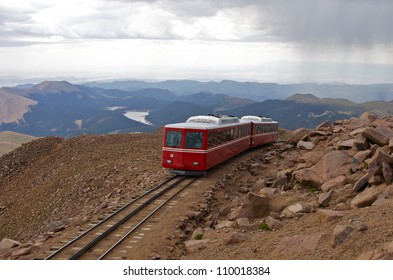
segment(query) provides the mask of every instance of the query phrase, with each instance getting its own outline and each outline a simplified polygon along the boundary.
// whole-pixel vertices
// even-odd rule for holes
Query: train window
[[[180,147],[182,138],[182,132],[180,131],[167,131],[166,136],[166,140],[165,145],[168,147]]]
[[[203,132],[186,132],[185,148],[202,148],[203,140]]]

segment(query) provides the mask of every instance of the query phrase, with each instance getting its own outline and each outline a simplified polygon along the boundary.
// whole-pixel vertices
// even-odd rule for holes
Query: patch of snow
[[[139,122],[149,125],[154,125],[145,119],[145,118],[148,114],[150,112],[146,111],[128,111],[123,115],[126,116],[128,118],[133,120]]]
[[[127,107],[121,106],[114,106],[112,107],[107,107],[104,109],[111,111],[113,111],[121,109],[125,109]]]

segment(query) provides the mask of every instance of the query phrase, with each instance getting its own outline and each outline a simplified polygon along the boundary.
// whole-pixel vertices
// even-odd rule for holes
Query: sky
[[[122,78],[152,80],[179,79],[214,80],[230,79],[234,80],[288,83],[298,82],[343,83],[393,83],[393,1],[387,0],[198,0],[150,0],[146,1],[108,0],[0,0],[0,82],[13,78],[26,79],[40,77],[74,77],[82,79],[111,79]]]

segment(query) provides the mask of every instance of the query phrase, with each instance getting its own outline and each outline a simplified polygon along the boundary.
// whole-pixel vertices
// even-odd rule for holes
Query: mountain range
[[[137,89],[150,88],[166,89],[178,95],[187,95],[205,91],[217,94],[222,94],[252,99],[260,102],[269,99],[284,99],[296,93],[308,94],[312,94],[320,98],[344,98],[359,103],[378,100],[389,101],[393,100],[393,84],[380,84],[360,85],[337,83],[324,84],[314,83],[283,84],[271,83],[249,82],[241,82],[229,80],[203,82],[191,80],[170,80],[158,82],[150,82],[134,80],[129,80],[125,81],[112,81],[108,82],[102,81],[85,83],[84,85],[91,87],[98,87],[108,89],[119,89],[127,91],[133,91]]]
[[[152,131],[165,124],[185,121],[189,116],[199,114],[218,113],[239,116],[250,114],[268,116],[278,121],[281,128],[294,129],[300,127],[313,127],[323,121],[356,117],[365,111],[371,111],[381,116],[393,114],[393,102],[392,85],[351,86],[347,85],[334,85],[332,89],[325,85],[309,84],[309,87],[320,89],[319,95],[296,93],[301,85],[287,85],[252,83],[241,83],[232,81],[212,82],[204,82],[187,81],[170,81],[151,83],[141,81],[95,82],[78,85],[63,81],[46,81],[42,83],[0,88],[0,131],[12,131],[40,137],[49,135],[65,137],[70,137],[82,134],[104,134]],[[341,97],[354,96],[358,89],[358,99],[364,99],[366,93],[374,89],[372,96],[380,101],[372,101],[370,92],[366,102],[356,103],[351,98],[320,98],[326,93],[326,89],[332,92],[334,88],[343,90],[351,88],[350,94]],[[154,125],[149,125],[137,119],[130,119],[124,115],[129,111],[140,111],[149,112],[145,119]]]

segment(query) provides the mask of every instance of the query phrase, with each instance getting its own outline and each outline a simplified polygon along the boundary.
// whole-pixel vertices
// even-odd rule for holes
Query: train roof
[[[188,118],[187,122],[164,125],[167,128],[181,128],[208,129],[212,129],[232,126],[237,124],[255,122],[268,122],[268,120],[264,120],[252,119],[252,117],[264,119],[269,119],[267,118],[252,116],[247,116],[240,119],[236,117],[232,116],[224,115],[199,115]],[[271,120],[270,118],[270,122],[274,122]]]
[[[277,123],[277,122],[272,120],[272,119],[268,117],[254,116],[244,116],[240,119],[242,120],[246,120],[254,122],[264,122]]]
[[[164,127],[179,128],[186,128],[207,129],[211,129],[232,126],[236,124],[240,124],[241,122],[239,118],[231,116],[223,115],[197,115],[199,116],[195,116],[188,118],[186,122],[181,123],[169,124]]]

